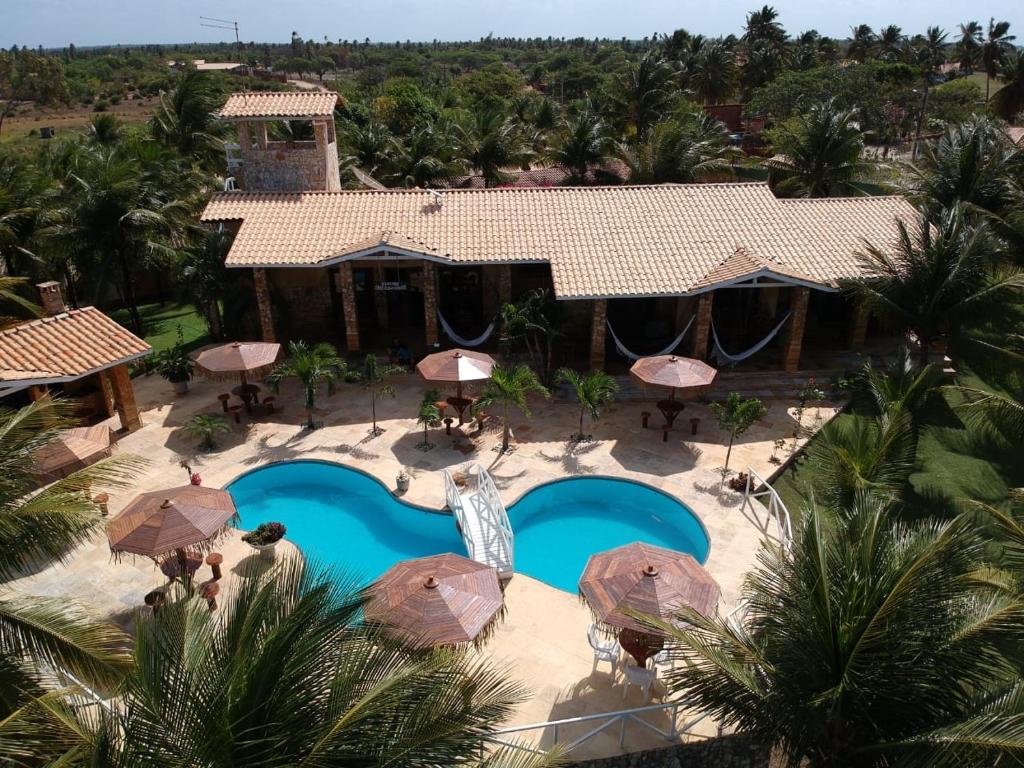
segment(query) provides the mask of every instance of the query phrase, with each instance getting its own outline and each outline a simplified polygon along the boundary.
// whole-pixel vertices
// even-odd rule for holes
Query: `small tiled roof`
[[[300,92],[244,92],[231,94],[218,114],[223,119],[268,118],[298,118],[331,117],[339,97],[336,92],[316,91],[302,91]]]
[[[1015,144],[1024,146],[1024,126],[1007,126],[1006,132],[1011,141]]]
[[[783,264],[760,258],[751,255],[743,248],[738,248],[734,253],[727,257],[696,284],[697,288],[703,288],[743,280],[763,274],[769,274],[802,282],[816,283],[821,282]]]
[[[73,380],[87,374],[138,358],[150,352],[150,346],[94,307],[87,307],[54,316],[31,321],[0,331],[0,382],[23,383],[27,381],[54,382]]]
[[[826,287],[861,271],[855,254],[868,242],[883,248],[895,241],[897,219],[912,222],[915,211],[903,197],[850,198],[806,201],[777,199],[764,183],[447,190],[440,193],[412,190],[277,193],[237,192],[215,194],[203,213],[203,221],[241,221],[226,262],[230,266],[301,266],[331,263],[389,247],[397,251],[463,264],[550,262],[556,295],[561,298],[678,295],[708,289],[715,272],[740,250],[755,264],[770,264],[772,272]]]

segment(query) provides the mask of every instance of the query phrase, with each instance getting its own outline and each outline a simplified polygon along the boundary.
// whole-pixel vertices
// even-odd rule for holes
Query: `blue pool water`
[[[310,559],[368,579],[375,578],[397,561],[445,552],[465,553],[451,516],[426,511],[395,499],[385,487],[367,474],[338,465],[312,461],[291,461],[272,465],[246,474],[228,486],[240,514],[242,528],[251,529],[263,522],[278,520],[287,527],[286,538],[297,544]],[[709,545],[703,525],[684,504],[651,487],[623,480],[593,477],[561,480],[532,490],[507,510],[515,535],[515,570],[572,593],[590,554],[635,541],[643,541],[692,554],[700,563],[706,561]]]

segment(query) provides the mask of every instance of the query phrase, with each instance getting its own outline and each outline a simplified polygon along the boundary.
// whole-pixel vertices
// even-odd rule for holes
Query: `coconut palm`
[[[905,346],[901,346],[892,361],[884,367],[877,367],[866,361],[858,375],[854,377],[852,393],[854,398],[860,405],[860,411],[878,416],[893,412],[907,412],[916,423],[920,422],[925,408],[937,393],[944,377],[941,367],[933,364],[920,366]]]
[[[555,379],[556,383],[565,383],[571,388],[580,406],[579,423],[579,432],[570,438],[578,442],[587,439],[583,431],[584,416],[589,415],[592,421],[598,420],[603,409],[610,405],[619,389],[615,379],[603,371],[594,371],[585,375],[568,368],[562,368],[556,372]]]
[[[894,62],[899,60],[907,43],[907,39],[898,25],[887,25],[879,30],[877,42],[878,57],[885,61]]]
[[[703,105],[712,105],[721,103],[735,92],[738,74],[735,52],[732,46],[721,40],[704,44],[694,62],[688,85]]]
[[[429,123],[413,129],[403,141],[393,137],[388,164],[391,171],[383,176],[389,183],[404,187],[417,187],[424,188],[447,184],[466,171],[461,160],[451,157],[451,142],[438,123]]]
[[[120,122],[115,116],[108,113],[103,113],[94,116],[89,125],[88,135],[90,142],[106,146],[116,145],[122,138],[122,126]]]
[[[1009,34],[1010,23],[1005,21],[995,22],[994,18],[990,18],[986,36],[981,47],[981,58],[986,74],[986,101],[989,101],[991,80],[998,75],[1000,63],[1004,55],[1012,46],[1015,36]]]
[[[970,21],[959,25],[960,36],[956,46],[956,56],[961,69],[965,73],[971,73],[981,61],[981,50],[983,38],[983,29],[980,23],[976,21]]]
[[[362,371],[358,374],[364,386],[371,394],[371,403],[372,425],[370,432],[373,437],[382,434],[384,430],[379,428],[376,421],[376,401],[379,396],[396,397],[396,392],[393,385],[388,382],[389,377],[406,372],[402,366],[387,364],[381,364],[375,355],[369,353],[365,359]]]
[[[25,278],[5,276],[0,275],[0,329],[16,325],[26,320],[38,317],[42,311],[38,305],[24,297],[25,289],[29,282]]]
[[[860,494],[850,507],[833,511],[813,506],[804,511],[789,555],[781,547],[765,543],[743,589],[744,612],[740,620],[702,617],[689,610],[679,615],[687,624],[658,624],[669,637],[670,654],[682,662],[664,677],[671,691],[723,724],[783,750],[787,764],[821,768],[857,768],[886,765],[975,768],[1016,762],[1024,747],[1019,725],[1024,697],[1017,671],[1018,623],[1015,618],[1024,608],[1019,594],[998,578],[975,578],[986,559],[986,541],[968,519],[901,524],[887,501]]]
[[[893,249],[870,246],[859,255],[863,276],[845,284],[847,289],[870,308],[871,312],[899,332],[912,332],[918,345],[918,360],[923,366],[929,362],[933,342],[958,340],[969,323],[977,321],[1001,296],[1024,289],[1024,274],[1016,270],[992,273],[998,251],[986,223],[972,224],[965,219],[962,205],[957,204],[931,222],[924,214],[914,226],[899,222],[897,244]]]
[[[356,165],[368,174],[375,174],[390,161],[390,153],[394,146],[392,142],[393,138],[384,124],[371,121],[362,126],[348,122],[339,136],[346,155],[341,162],[342,166]]]
[[[847,56],[854,61],[862,63],[868,59],[875,49],[877,42],[877,36],[871,28],[867,24],[862,24],[855,27],[851,28],[851,42],[847,51]]]
[[[150,123],[152,134],[157,141],[175,150],[183,157],[198,161],[201,166],[212,169],[220,167],[224,158],[223,141],[228,125],[216,119],[215,112],[223,103],[224,95],[211,74],[193,69],[187,69],[179,74],[170,93],[161,93],[160,104]]]
[[[611,146],[607,127],[601,118],[587,108],[564,121],[555,139],[554,144],[547,153],[548,160],[566,171],[569,183],[576,184],[584,184],[591,168],[602,166],[610,156]]]
[[[920,67],[923,75],[923,98],[916,125],[914,145],[914,154],[916,155],[927,113],[931,85],[938,77],[940,69],[946,60],[946,43],[947,33],[937,26],[929,26],[924,36],[916,40],[913,50],[913,58]]]
[[[1011,50],[1005,53],[998,69],[998,74],[1003,84],[992,96],[990,104],[994,113],[1003,119],[1009,121],[1015,119],[1017,115],[1024,111],[1024,54],[1019,50]]]
[[[307,420],[306,427],[310,430],[317,429],[313,417],[316,399],[321,387],[326,387],[328,395],[333,394],[337,382],[346,372],[348,364],[339,356],[335,347],[329,343],[321,342],[311,346],[303,341],[293,341],[288,344],[288,358],[274,368],[265,380],[275,393],[279,392],[281,383],[286,379],[293,378],[297,379],[302,387]]]
[[[119,705],[103,717],[90,717],[88,709],[73,710],[67,701],[47,701],[0,725],[0,747],[9,755],[19,750],[48,759],[47,764],[101,764],[112,768],[182,766],[283,766],[314,765],[503,766],[509,754],[481,759],[485,739],[525,697],[525,689],[470,652],[448,649],[413,654],[360,623],[363,595],[351,580],[316,570],[301,557],[287,557],[266,573],[249,569],[218,612],[210,612],[200,598],[166,604],[158,617],[139,619],[136,629],[135,662],[119,693]],[[508,763],[508,765],[547,765],[550,760]]]
[[[501,406],[503,413],[503,431],[500,452],[507,453],[509,449],[511,430],[510,415],[513,407],[527,417],[531,416],[527,398],[531,392],[539,393],[545,397],[549,396],[548,390],[541,384],[535,372],[523,363],[509,366],[496,365],[492,368],[492,372],[474,406],[475,411],[494,406]]]
[[[481,173],[486,187],[492,187],[508,181],[510,176],[503,169],[525,165],[532,154],[530,145],[525,139],[520,126],[508,115],[498,107],[491,106],[479,110],[469,119],[462,122],[456,129],[456,137],[461,155],[468,165]]]
[[[775,150],[781,155],[765,164],[783,177],[777,187],[780,192],[799,197],[824,197],[859,194],[859,190],[852,183],[865,167],[862,157],[864,138],[855,109],[842,109],[832,99],[812,107],[804,114],[788,121],[773,132],[772,137]]]
[[[718,179],[732,174],[730,160],[735,153],[724,125],[701,111],[678,120],[667,120],[656,125],[645,141],[635,145],[620,144],[618,150],[619,157],[629,169],[629,182],[637,184],[670,183],[692,183]]]
[[[123,487],[141,467],[140,460],[127,456],[104,460],[36,492],[39,480],[34,472],[36,451],[74,422],[69,421],[70,404],[44,398],[18,410],[0,408],[0,546],[0,720],[30,697],[41,693],[56,669],[64,670],[92,686],[106,688],[114,683],[129,663],[128,639],[117,627],[97,621],[83,608],[63,598],[30,596],[12,590],[7,583],[23,574],[22,569],[36,563],[64,559],[75,546],[89,539],[102,524],[103,516],[92,495],[102,488]]]
[[[35,255],[32,242],[37,232],[41,214],[46,208],[45,195],[50,184],[49,179],[36,166],[20,156],[9,153],[0,155],[0,257],[7,275],[27,274],[34,267]]]
[[[673,70],[657,51],[652,49],[644,54],[637,62],[628,65],[623,73],[616,77],[611,95],[618,113],[626,124],[633,129],[633,135],[639,140],[645,138],[649,129],[659,120],[670,106],[672,95]]]

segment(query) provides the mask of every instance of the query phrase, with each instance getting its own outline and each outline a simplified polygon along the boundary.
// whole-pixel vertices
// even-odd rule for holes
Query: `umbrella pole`
[[[463,394],[462,383],[463,382],[459,381],[457,383],[457,397],[460,401],[463,398]]]
[[[241,384],[243,387],[248,384],[247,383],[246,373],[243,371],[241,372],[240,373],[240,378]]]

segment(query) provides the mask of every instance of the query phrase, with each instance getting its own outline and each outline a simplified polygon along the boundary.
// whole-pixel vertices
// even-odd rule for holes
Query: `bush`
[[[242,540],[247,543],[254,546],[263,546],[275,543],[283,538],[286,532],[285,526],[279,522],[269,522],[261,524],[254,530],[242,536]]]
[[[97,99],[93,105],[93,112],[102,112],[106,111],[109,107],[109,102],[105,99]]]

